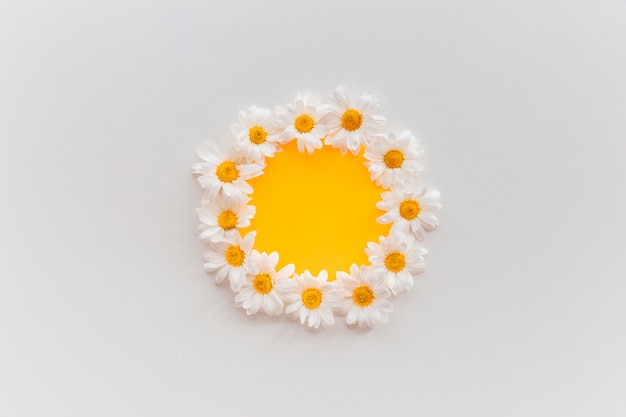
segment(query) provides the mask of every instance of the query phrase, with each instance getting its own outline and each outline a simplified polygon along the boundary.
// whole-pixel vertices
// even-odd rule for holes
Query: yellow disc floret
[[[402,152],[398,150],[389,150],[384,156],[384,162],[387,167],[392,169],[399,168],[402,164],[404,160],[404,156]]]
[[[240,267],[243,263],[245,259],[245,254],[242,249],[238,246],[233,245],[228,248],[225,253],[225,258],[228,264],[235,267]]]
[[[305,307],[309,309],[317,309],[321,305],[322,299],[322,294],[320,290],[316,288],[308,288],[302,292],[302,301]]]
[[[398,272],[404,269],[406,264],[405,255],[398,252],[394,252],[387,255],[385,259],[385,265],[388,270],[392,272]]]
[[[399,210],[400,216],[407,220],[412,220],[416,218],[419,214],[421,210],[418,202],[414,200],[407,200],[400,203]]]
[[[223,182],[227,182],[229,183],[235,181],[239,176],[239,171],[234,163],[230,161],[224,161],[218,165],[216,171],[216,175],[219,180]]]
[[[375,296],[373,291],[370,287],[366,285],[361,286],[356,288],[353,292],[353,299],[356,305],[360,307],[366,307],[370,305],[374,300]]]
[[[341,118],[341,123],[343,128],[348,131],[354,131],[360,128],[362,124],[362,114],[357,110],[352,108],[345,111]]]
[[[261,127],[259,126],[255,126],[249,129],[249,137],[250,141],[254,144],[261,144],[265,142],[266,140],[267,134],[265,130]]]
[[[262,294],[266,294],[270,292],[273,288],[273,284],[272,279],[270,275],[266,273],[262,273],[255,276],[253,283],[254,288],[258,293]]]
[[[230,210],[226,210],[219,214],[217,221],[220,227],[225,230],[229,230],[234,228],[237,226],[238,218],[234,212]]]
[[[314,125],[314,119],[310,116],[306,114],[301,115],[296,118],[294,125],[296,129],[299,133],[307,133],[311,131],[313,129]]]

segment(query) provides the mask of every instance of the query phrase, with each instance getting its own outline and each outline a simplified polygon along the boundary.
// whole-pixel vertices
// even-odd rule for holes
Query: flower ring
[[[238,121],[230,127],[231,139],[226,149],[220,149],[212,142],[207,142],[197,151],[202,161],[191,167],[203,191],[199,216],[199,238],[208,244],[204,266],[218,284],[226,282],[235,294],[234,303],[248,314],[286,315],[313,329],[334,325],[338,316],[344,316],[348,326],[368,327],[387,322],[392,306],[390,299],[411,289],[416,275],[424,271],[427,250],[422,246],[427,234],[438,227],[439,192],[427,189],[421,182],[423,150],[418,139],[407,130],[397,133],[385,131],[386,119],[380,115],[378,102],[369,94],[362,94],[358,100],[351,100],[340,86],[328,99],[310,93],[298,94],[292,103],[274,110],[253,106],[239,113]]]

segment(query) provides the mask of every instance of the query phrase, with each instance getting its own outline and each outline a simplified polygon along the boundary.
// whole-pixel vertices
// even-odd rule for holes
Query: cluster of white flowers
[[[381,131],[386,119],[378,114],[378,102],[370,94],[364,94],[356,101],[351,100],[341,86],[326,102],[318,95],[298,94],[292,104],[274,111],[253,106],[246,112],[239,112],[238,122],[231,126],[232,144],[224,153],[210,141],[197,151],[202,161],[191,167],[204,191],[201,207],[198,211],[200,222],[200,239],[210,244],[204,256],[206,270],[212,273],[218,285],[227,278],[235,297],[235,303],[251,315],[261,311],[269,315],[286,314],[315,329],[334,324],[336,315],[345,315],[347,324],[371,327],[378,323],[385,323],[392,308],[389,297],[409,290],[413,285],[413,277],[424,270],[424,260],[427,250],[420,245],[428,232],[438,227],[439,192],[428,190],[420,184],[419,174],[423,169],[421,144],[408,130],[395,134]],[[376,206],[385,213],[376,220],[381,224],[391,224],[389,237],[380,237],[379,243],[369,242],[365,251],[371,265],[352,265],[349,272],[337,271],[337,280],[329,281],[325,269],[315,277],[308,271],[297,274],[293,263],[277,271],[278,253],[260,253],[254,249],[255,231],[241,237],[239,229],[249,226],[256,209],[248,204],[252,188],[246,181],[262,174],[266,159],[281,151],[281,144],[296,140],[298,151],[312,153],[326,144],[338,149],[345,155],[349,151],[356,156],[364,148],[365,163],[374,182],[385,190]]]

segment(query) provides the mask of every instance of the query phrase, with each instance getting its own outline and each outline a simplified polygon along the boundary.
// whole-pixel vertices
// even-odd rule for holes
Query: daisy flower
[[[277,271],[276,268],[279,258],[278,253],[274,252],[270,254],[264,253],[253,250],[250,257],[255,266],[256,272],[247,274],[247,278],[242,289],[236,294],[235,301],[237,306],[245,309],[248,315],[255,314],[260,310],[269,315],[281,315],[283,308],[283,302],[281,298],[286,294],[294,289],[294,281],[289,278],[295,271],[295,266],[290,264]]]
[[[392,312],[393,308],[392,304],[386,299],[391,295],[386,285],[385,275],[381,273],[372,273],[366,266],[357,267],[354,263],[350,268],[350,274],[340,271],[337,272],[337,280],[343,295],[343,314],[347,313],[346,321],[348,325],[353,325],[358,324],[359,327],[367,326],[372,327],[378,323],[386,323],[388,320],[388,313]]]
[[[250,255],[254,242],[256,232],[250,232],[242,239],[239,233],[233,234],[230,238],[226,238],[218,242],[209,242],[212,248],[204,254],[204,258],[207,262],[203,265],[208,272],[214,272],[216,284],[220,284],[227,277],[229,278],[230,288],[235,292],[240,291],[246,279],[248,273],[255,274],[257,270],[256,264],[250,260]]]
[[[400,184],[414,180],[419,172],[424,168],[421,159],[423,152],[418,139],[413,136],[408,130],[404,130],[397,136],[392,133],[387,136],[383,135],[377,135],[367,146],[364,155],[370,162],[365,163],[371,173],[371,177],[377,185],[388,188],[395,184]]]
[[[205,161],[192,165],[193,173],[198,175],[197,179],[200,184],[205,190],[202,199],[202,205],[213,200],[221,193],[238,201],[242,202],[246,200],[248,194],[252,193],[253,189],[246,181],[262,174],[263,166],[255,163],[246,164],[242,154],[233,148],[229,148],[227,152],[223,155],[216,145],[212,142],[206,142],[198,151],[198,155]]]
[[[280,123],[285,128],[280,137],[280,143],[287,143],[293,139],[297,140],[298,151],[311,153],[322,147],[322,139],[328,134],[328,127],[325,116],[330,112],[330,106],[321,103],[319,96],[314,96],[309,93],[302,94],[298,93],[293,104],[289,104],[287,108],[277,108],[276,112]]]
[[[408,291],[413,285],[413,275],[423,272],[425,268],[424,257],[428,251],[424,248],[415,246],[412,239],[400,238],[399,235],[392,235],[389,237],[379,237],[380,245],[369,241],[365,250],[371,265],[370,269],[372,273],[381,273],[385,275],[387,280],[387,285],[394,295]]]
[[[237,229],[250,226],[250,219],[255,215],[256,209],[254,206],[245,205],[251,200],[248,197],[243,203],[220,196],[218,196],[215,200],[202,207],[197,210],[201,223],[199,227],[201,231],[199,238],[204,241],[210,241],[217,242],[226,238],[232,238],[233,234],[237,234]]]
[[[252,162],[263,163],[266,157],[273,157],[275,152],[281,149],[278,143],[278,128],[275,123],[275,117],[269,109],[252,106],[246,112],[240,111],[238,115],[239,122],[231,125],[231,132],[236,139],[238,147],[244,154],[247,162]]]
[[[301,324],[305,324],[308,317],[308,327],[312,327],[316,329],[325,327],[325,325],[334,325],[334,320],[333,309],[338,309],[341,305],[340,301],[341,295],[338,293],[334,284],[328,282],[328,274],[326,270],[322,270],[316,278],[307,269],[303,274],[295,274],[294,279],[296,286],[295,291],[286,296],[286,302],[289,303],[286,309],[286,313],[291,315],[295,318],[299,317]]]
[[[390,234],[398,233],[406,235],[411,233],[418,241],[424,241],[426,232],[433,230],[438,227],[439,222],[435,214],[441,207],[439,201],[440,193],[437,191],[427,191],[426,186],[417,191],[406,191],[402,190],[386,191],[381,194],[382,200],[377,203],[375,207],[387,212],[377,219],[377,223],[386,224],[392,223]]]
[[[330,99],[331,105],[331,112],[329,116],[329,121],[330,131],[324,142],[338,148],[344,156],[349,149],[355,155],[359,154],[361,144],[365,144],[369,137],[373,136],[379,132],[379,126],[383,125],[386,121],[384,117],[376,114],[379,106],[377,101],[370,95],[365,93],[354,103],[351,102],[346,92],[342,87],[338,87],[336,91]]]

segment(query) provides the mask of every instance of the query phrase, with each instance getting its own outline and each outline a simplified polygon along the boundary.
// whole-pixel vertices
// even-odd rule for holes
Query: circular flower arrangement
[[[340,86],[327,101],[308,93],[297,95],[292,104],[274,111],[254,106],[239,114],[238,122],[231,126],[232,142],[223,152],[212,142],[206,143],[197,151],[202,161],[193,165],[192,170],[204,191],[198,213],[200,221],[200,239],[208,243],[204,266],[218,284],[227,280],[235,296],[235,303],[249,314],[288,315],[314,330],[334,324],[336,316],[345,316],[347,325],[363,327],[387,322],[392,307],[390,297],[406,292],[413,286],[415,275],[424,271],[424,260],[427,250],[421,245],[427,233],[438,227],[437,211],[441,208],[438,191],[429,190],[421,184],[419,174],[423,169],[421,144],[407,129],[397,134],[382,131],[387,119],[378,114],[378,102],[370,94],[364,94],[353,102]],[[340,150],[341,154],[363,155],[371,179],[382,191],[376,207],[382,214],[375,219],[380,225],[390,225],[388,236],[380,236],[378,242],[363,242],[369,265],[351,265],[348,271],[336,271],[336,280],[324,268],[316,275],[307,270],[297,272],[294,263],[279,267],[279,253],[273,251],[268,254],[255,249],[256,230],[241,233],[243,229],[249,228],[257,210],[249,204],[253,190],[249,180],[262,175],[268,158],[272,158],[293,140],[301,154],[312,154],[325,146]]]

